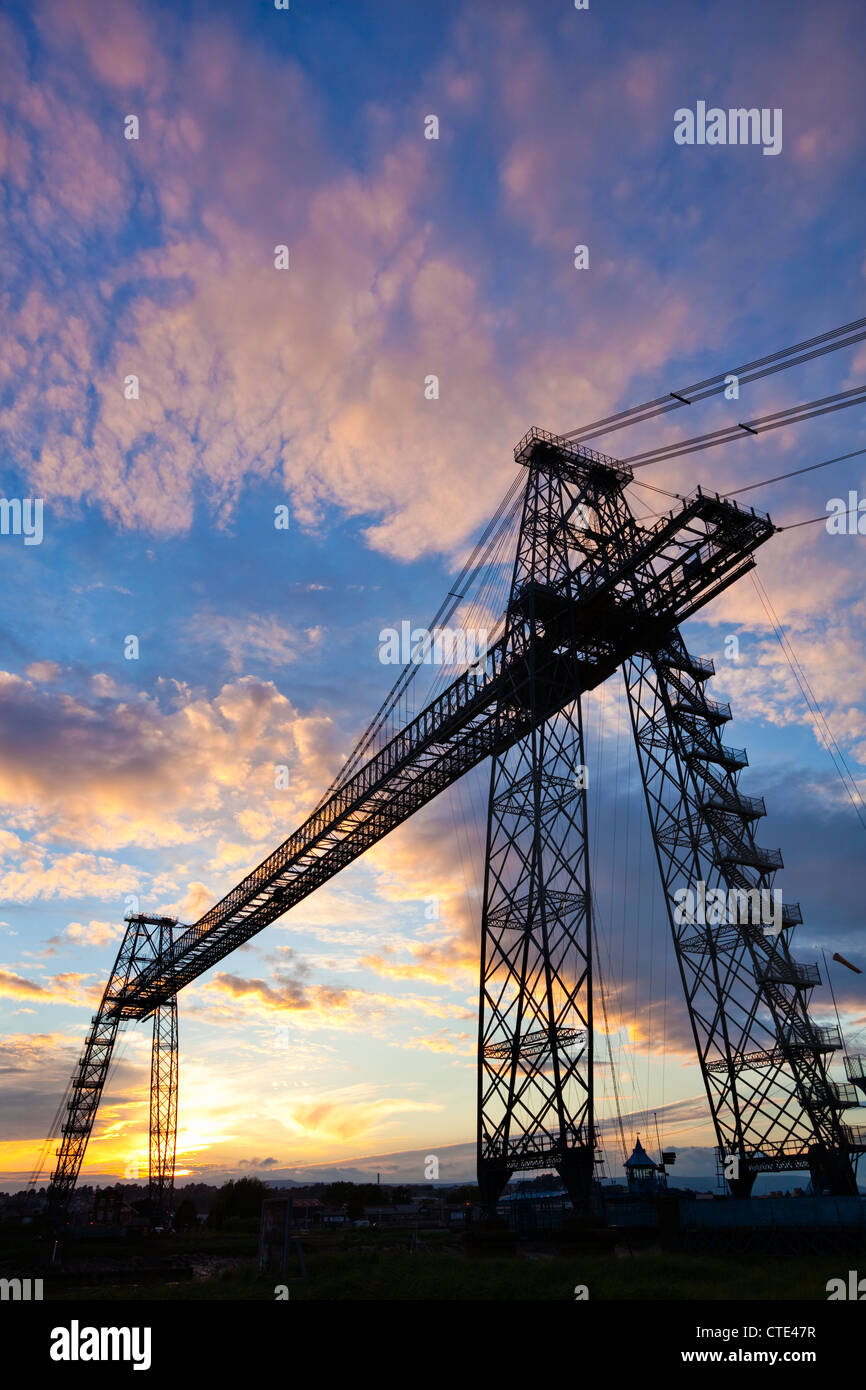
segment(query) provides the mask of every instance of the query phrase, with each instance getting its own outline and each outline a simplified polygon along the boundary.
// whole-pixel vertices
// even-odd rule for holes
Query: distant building
[[[145,1229],[150,1225],[149,1219],[124,1201],[122,1194],[115,1189],[105,1189],[95,1194],[90,1215],[90,1227]]]
[[[659,1166],[651,1159],[642,1146],[638,1134],[633,1152],[628,1160],[624,1162],[629,1192],[633,1195],[652,1195],[661,1190],[663,1185],[659,1179]]]
[[[392,1227],[438,1229],[445,1225],[444,1202],[439,1198],[426,1199],[390,1205],[367,1205],[364,1210],[365,1219],[377,1227]]]
[[[325,1210],[324,1204],[318,1199],[313,1197],[297,1197],[291,1196],[292,1221],[295,1226],[305,1230],[322,1225],[322,1217]]]

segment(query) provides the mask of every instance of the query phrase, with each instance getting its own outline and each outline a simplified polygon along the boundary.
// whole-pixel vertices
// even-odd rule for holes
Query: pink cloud
[[[299,716],[271,683],[244,678],[224,686],[211,701],[178,686],[165,686],[165,705],[144,695],[79,698],[0,672],[0,724],[18,731],[5,742],[0,761],[0,801],[5,806],[7,824],[29,825],[32,810],[38,811],[41,843],[73,842],[76,846],[104,849],[133,844],[151,847],[192,843],[234,825],[234,812],[246,807],[250,787],[259,786],[260,830],[269,839],[285,828],[286,817],[306,810],[327,783],[335,765],[335,728],[327,717]],[[27,883],[27,865],[10,866],[3,881],[16,897],[18,878]],[[275,763],[291,768],[290,791],[275,790]],[[10,830],[9,855],[25,850]],[[38,861],[46,850],[31,842],[26,851]],[[240,858],[251,858],[254,853],[248,840]],[[62,779],[55,774],[58,765],[66,769]],[[134,889],[128,877],[123,892]]]

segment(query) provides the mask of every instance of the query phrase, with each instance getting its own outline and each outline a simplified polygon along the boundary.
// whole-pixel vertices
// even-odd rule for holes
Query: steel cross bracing
[[[737,778],[748,761],[743,751],[725,747],[719,730],[731,719],[730,708],[708,698],[703,687],[715,668],[689,654],[677,627],[664,642],[623,662],[626,690],[653,837],[683,985],[720,1151],[735,1161],[728,1168],[733,1191],[749,1192],[757,1172],[809,1167],[816,1185],[856,1194],[856,1180],[846,1154],[860,1149],[859,1134],[841,1121],[841,1112],[860,1103],[856,1088],[829,1081],[826,1058],[842,1043],[836,1027],[816,1027],[809,1015],[808,996],[820,979],[817,965],[797,963],[790,955],[788,935],[802,919],[798,904],[784,904],[772,915],[774,873],[783,866],[780,852],[758,846],[753,827],[765,813],[764,800],[740,793]],[[626,533],[636,525],[624,497],[611,493],[600,531]],[[683,911],[687,903],[703,903],[721,888],[726,910]]]
[[[678,632],[662,650],[630,659],[624,669],[633,728],[675,949],[720,1150],[732,1159],[728,1173],[734,1193],[748,1193],[758,1172],[809,1168],[818,1187],[856,1194],[856,1181],[845,1153],[859,1147],[840,1114],[860,1101],[855,1087],[841,1087],[827,1078],[827,1058],[842,1042],[836,1027],[818,1027],[810,1017],[807,999],[820,978],[817,965],[797,963],[790,954],[789,932],[802,920],[798,904],[778,904],[772,913],[775,872],[783,866],[780,853],[757,845],[754,825],[766,813],[763,800],[740,793],[737,779],[748,762],[744,751],[724,745],[720,731],[731,712],[707,698],[702,687],[711,670],[690,657]]]
[[[149,1199],[152,1219],[161,1224],[170,1224],[172,1212],[177,1129],[178,1087],[178,1071],[179,1063],[177,998],[172,996],[153,1011],[153,1026],[150,1093],[149,1165]],[[176,924],[171,918],[160,922],[160,955],[167,948]]]
[[[732,1190],[749,1191],[757,1172],[809,1167],[815,1183],[841,1193],[858,1191],[847,1154],[862,1150],[862,1132],[842,1122],[840,1113],[861,1103],[856,1087],[832,1082],[827,1077],[827,1056],[842,1043],[837,1028],[814,1025],[806,1005],[811,989],[821,981],[817,965],[796,963],[789,954],[789,933],[802,920],[798,904],[781,904],[780,914],[766,921],[781,853],[757,846],[753,826],[766,813],[763,799],[744,795],[738,788],[739,771],[748,763],[744,752],[725,747],[719,730],[731,718],[729,707],[710,700],[703,691],[714,666],[690,656],[676,627],[662,644],[623,662],[626,689],[650,820],[684,988],[720,1149],[729,1159]],[[687,892],[704,899],[716,888],[736,907],[719,921],[692,925],[677,907]],[[627,532],[635,523],[624,498],[611,492],[599,532]]]
[[[165,949],[175,919],[138,915],[127,917],[127,926],[112,973],[106,985],[98,1011],[93,1017],[73,1079],[66,1121],[61,1129],[61,1142],[49,1189],[49,1199],[55,1207],[63,1207],[76,1182],[107,1076],[121,1018],[118,1002],[132,977]],[[176,1127],[177,1062],[176,1002],[168,999],[162,1021],[169,1013],[173,1015],[174,1066],[167,1074],[162,1064],[156,1091],[151,1090],[151,1109],[150,1182],[154,1185],[153,1107],[155,1095],[161,1098],[161,1115],[174,1117],[170,1151],[171,1174],[174,1167],[174,1134]],[[158,1045],[162,1047],[162,1035],[158,1039],[155,1019],[154,1036],[154,1067]],[[157,1129],[167,1137],[167,1128],[157,1120]],[[166,1096],[166,1082],[172,1095]]]
[[[593,1124],[591,894],[588,864],[584,744],[579,694],[580,678],[576,661],[567,681],[568,703],[509,747],[493,754],[490,781],[482,926],[478,1057],[478,1176],[483,1204],[492,1210],[512,1171],[555,1165],[577,1207],[590,1195],[595,1153]],[[590,506],[625,481],[617,471],[587,468],[576,478],[561,468],[561,455],[532,441],[526,460],[529,469],[503,642],[505,653],[525,652],[527,682],[522,698],[531,712],[548,703],[546,670],[532,659],[549,635],[565,654],[578,650],[581,595],[603,591],[615,572],[599,554],[588,554],[580,586],[574,564],[575,526],[587,527]],[[498,716],[507,719],[510,692],[501,695]]]
[[[587,1203],[593,1174],[591,897],[586,850],[586,784],[583,747],[579,676],[574,704],[493,760],[488,812],[479,1027],[478,1172],[483,1195],[491,1209],[512,1172],[525,1167],[557,1166],[576,1205]],[[824,1060],[828,1038],[809,1020],[805,992],[818,981],[817,968],[792,961],[786,938],[800,911],[792,905],[782,914],[783,931],[768,939],[761,922],[719,926],[710,941],[673,927],[675,944],[721,1152],[736,1155],[734,1190],[748,1191],[758,1170],[810,1166],[817,1180],[838,1190],[856,1190],[845,1150],[853,1147],[853,1132],[840,1124],[839,1111],[859,1100],[855,1087],[828,1082]],[[751,826],[765,812],[762,800],[743,796],[718,733],[731,711],[705,697],[702,686],[714,668],[688,655],[676,626],[662,639],[622,663],[666,900],[672,911],[677,889],[723,885],[748,892],[770,887],[781,856],[756,846]],[[640,606],[657,556],[646,556],[641,529],[626,504],[621,475],[586,473],[581,487],[568,487],[553,464],[547,472],[539,462],[528,482],[508,614],[509,630],[520,635],[547,616],[544,597],[553,587],[570,596],[573,582],[597,586],[625,554],[639,557],[631,574],[634,602]],[[741,1012],[780,1042],[773,1074],[750,1086],[737,1045],[744,1035]],[[633,672],[650,672],[667,699],[648,722]],[[665,815],[655,779],[665,777],[680,816]],[[714,962],[720,950],[728,952],[720,971],[705,963],[694,984],[696,948]],[[704,848],[703,861],[676,856],[679,844]],[[677,762],[676,730],[687,740],[684,756]],[[568,616],[561,616],[562,635],[571,646]],[[653,739],[664,748],[654,759]],[[750,977],[743,959],[755,964]]]
[[[493,1090],[511,1117],[492,1130],[489,1157],[497,1171],[558,1160],[573,1193],[584,1188],[594,1140],[592,1128],[589,902],[585,838],[585,796],[559,795],[583,755],[579,697],[629,662],[643,670],[651,655],[680,642],[676,627],[753,566],[753,553],[774,531],[767,517],[699,490],[648,529],[636,523],[622,494],[632,474],[618,462],[533,429],[514,453],[527,468],[527,498],[512,591],[502,635],[477,665],[461,675],[356,772],[284,843],[193,926],[179,931],[163,949],[139,949],[138,938],[149,918],[130,925],[79,1069],[52,1192],[62,1194],[75,1182],[120,1019],[148,1017],[193,980],[325,882],[486,757],[493,755],[491,852],[506,845],[510,873],[498,883],[488,858],[484,937],[527,899],[530,927],[509,986],[523,1000],[512,1010],[505,994],[494,1007],[513,1021],[481,1040],[491,1061],[504,1049],[509,1063]],[[700,712],[679,711],[676,737],[703,748],[708,736]],[[716,1033],[726,995],[712,1013]],[[544,989],[545,1006],[537,1008],[536,985]],[[710,810],[731,816],[722,801]],[[521,1075],[531,1075],[531,1088],[522,1088]],[[732,851],[743,857],[742,838]]]

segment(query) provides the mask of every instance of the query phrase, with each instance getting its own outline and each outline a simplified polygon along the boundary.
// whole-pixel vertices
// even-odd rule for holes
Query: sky
[[[4,497],[44,500],[41,542],[0,534],[4,602],[0,611],[0,1180],[15,1189],[29,1177],[114,959],[129,906],[193,921],[310,812],[394,679],[378,655],[382,627],[427,622],[516,471],[511,450],[531,425],[564,432],[864,315],[864,13],[856,0],[591,5],[334,0],[219,4],[30,0],[0,13],[0,457]],[[471,1177],[484,776],[470,777],[180,995],[181,1069],[178,1172],[210,1182],[251,1170],[276,1176],[348,1166],[421,1179],[427,1154],[441,1155],[442,1179]],[[686,626],[689,648],[717,661],[711,696],[733,702],[726,740],[750,751],[743,789],[768,801],[758,840],[784,852],[784,895],[804,908],[792,948],[803,961],[838,950],[865,971],[863,834],[750,579],[746,578]],[[619,686],[587,700],[588,736],[600,769],[593,852],[614,1058],[630,1135],[657,1110],[663,1144],[697,1151],[714,1142],[682,1008]],[[760,552],[759,573],[861,790],[866,782],[865,539],[814,524],[779,533]],[[862,408],[655,465],[640,477],[671,491],[742,486],[862,447]],[[592,442],[618,457],[862,384],[864,345],[743,387],[737,404],[719,399]],[[124,1031],[82,1175],[93,1182],[146,1171],[149,1026]],[[831,498],[866,497],[866,467],[858,457],[744,495],[780,524],[824,516]],[[782,149],[677,144],[674,112],[698,104],[782,111]],[[832,976],[847,1034],[866,1036],[865,978],[840,969]],[[667,505],[656,492],[630,491],[639,516]],[[817,1018],[833,1018],[825,988],[813,999]]]

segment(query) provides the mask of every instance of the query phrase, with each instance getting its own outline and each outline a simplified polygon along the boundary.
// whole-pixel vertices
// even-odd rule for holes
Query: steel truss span
[[[632,471],[614,459],[533,428],[514,451],[527,477],[510,593],[498,641],[331,794],[300,828],[193,925],[185,928],[166,918],[132,916],[76,1071],[49,1194],[54,1208],[62,1210],[80,1170],[121,1022],[154,1016],[150,1149],[153,1210],[170,1203],[177,1116],[177,995],[183,988],[294,906],[487,757],[491,763],[483,902],[478,1057],[478,1176],[491,1208],[513,1171],[555,1166],[579,1211],[589,1200],[597,1143],[593,1112],[592,927],[582,697],[621,668],[678,966],[718,1144],[733,1191],[747,1194],[759,1171],[808,1167],[820,1188],[841,1193],[856,1191],[850,1155],[864,1149],[863,1132],[840,1121],[850,1099],[827,1075],[828,1059],[841,1039],[809,1017],[808,994],[819,980],[816,967],[794,961],[788,943],[800,912],[789,905],[776,935],[768,935],[756,909],[782,863],[780,854],[757,846],[753,833],[765,805],[737,788],[746,753],[720,741],[731,711],[704,693],[713,666],[688,654],[678,627],[754,566],[754,553],[774,532],[768,517],[700,489],[648,528],[637,522],[624,495]],[[680,922],[683,892],[738,891],[747,907],[735,925]]]

